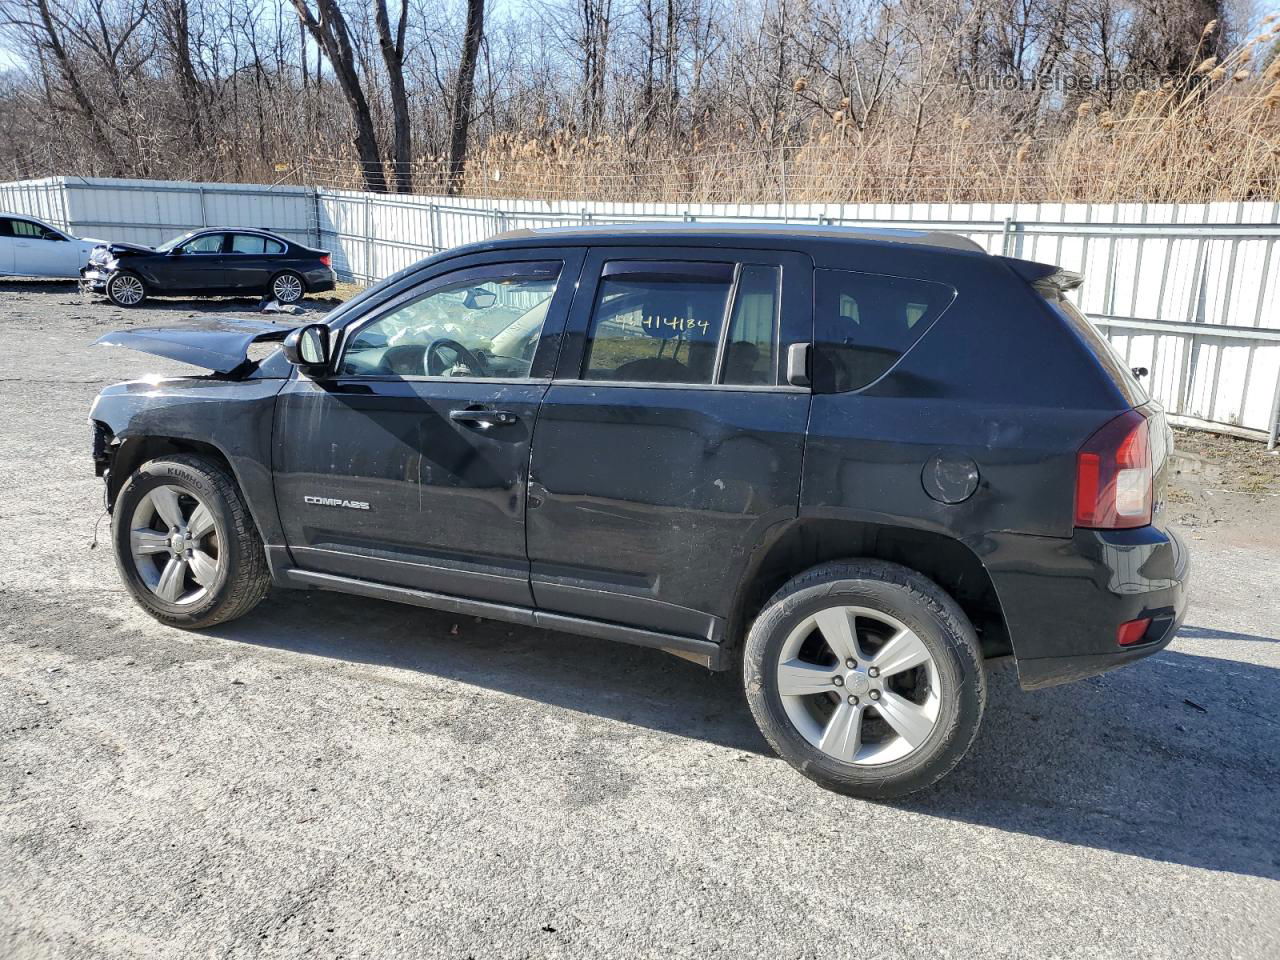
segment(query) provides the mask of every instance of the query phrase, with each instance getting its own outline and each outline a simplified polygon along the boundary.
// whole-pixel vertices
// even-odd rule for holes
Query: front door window
[[[445,276],[427,291],[353,333],[338,369],[343,376],[369,376],[528,379],[560,271],[559,262],[538,262],[494,268],[476,268]]]

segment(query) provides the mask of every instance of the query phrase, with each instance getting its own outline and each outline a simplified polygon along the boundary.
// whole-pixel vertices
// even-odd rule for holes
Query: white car
[[[0,275],[66,278],[78,279],[80,270],[88,261],[93,248],[104,241],[86,238],[78,238],[32,217],[0,212]]]

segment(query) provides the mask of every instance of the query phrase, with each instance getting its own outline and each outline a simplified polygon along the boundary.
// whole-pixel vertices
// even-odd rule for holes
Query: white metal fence
[[[392,195],[283,186],[190,183],[57,177],[0,185],[0,209],[36,215],[81,235],[154,243],[185,230],[206,226],[261,226],[332,251],[339,275],[364,283],[382,278],[431,253],[515,228],[654,220],[759,221],[941,229],[969,236],[989,251],[1058,264],[1086,275],[1077,301],[1131,365],[1150,369],[1149,389],[1178,420],[1227,428],[1275,442],[1280,409],[1280,259],[1280,203],[1226,203],[1191,205],[1111,204],[768,204],[740,205],[515,201]]]

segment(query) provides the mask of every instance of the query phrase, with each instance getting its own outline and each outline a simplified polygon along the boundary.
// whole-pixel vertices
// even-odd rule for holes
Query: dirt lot
[[[334,595],[278,593],[245,619],[202,636],[166,629],[143,615],[123,594],[106,548],[90,549],[101,497],[88,457],[87,405],[103,384],[180,365],[89,343],[124,322],[151,325],[252,304],[167,302],[131,314],[80,299],[69,285],[0,282],[0,847],[0,958],[389,957],[1200,957],[1280,957],[1280,524],[1280,466],[1249,443],[1188,434],[1172,506],[1194,549],[1194,601],[1185,630],[1170,649],[1131,668],[1062,688],[1023,694],[1008,668],[995,671],[984,729],[969,759],[937,790],[904,803],[879,806],[824,793],[767,753],[730,676],[716,676],[662,653]]]

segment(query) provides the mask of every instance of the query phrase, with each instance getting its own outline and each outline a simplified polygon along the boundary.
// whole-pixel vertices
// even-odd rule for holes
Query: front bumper
[[[992,535],[985,544],[991,551],[984,559],[1003,609],[1022,686],[1029,689],[1055,685],[1106,672],[1156,652],[1168,645],[1181,625],[1187,605],[1190,564],[1186,547],[1177,535],[1154,525],[1130,530],[1077,530],[1070,540],[1006,534]],[[1117,631],[1121,623],[1151,617],[1151,624],[1140,643],[1122,648],[1117,642]]]
[[[80,277],[78,284],[81,293],[105,293],[106,283],[109,276],[109,272],[93,266],[85,266],[79,271]]]

